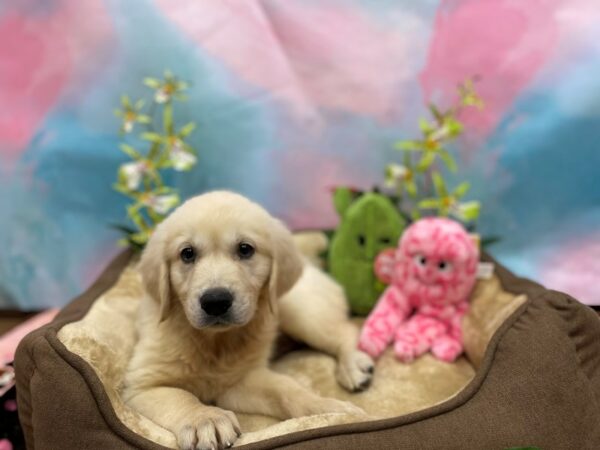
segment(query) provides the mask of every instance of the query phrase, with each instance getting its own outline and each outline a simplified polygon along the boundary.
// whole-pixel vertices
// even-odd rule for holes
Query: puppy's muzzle
[[[228,289],[222,288],[212,288],[203,293],[199,300],[202,310],[204,310],[207,315],[212,316],[220,316],[226,313],[231,307],[234,298],[232,293]]]

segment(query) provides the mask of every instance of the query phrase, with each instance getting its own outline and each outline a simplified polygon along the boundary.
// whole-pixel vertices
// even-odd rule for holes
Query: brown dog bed
[[[498,265],[493,279],[479,282],[473,294],[471,309],[464,322],[466,355],[453,364],[442,363],[426,355],[408,366],[398,363],[388,351],[378,362],[373,384],[365,393],[351,394],[338,387],[334,377],[335,361],[330,357],[308,349],[290,351],[272,362],[275,370],[292,375],[323,395],[354,401],[371,415],[372,420],[333,414],[293,419],[281,422],[265,416],[238,415],[244,433],[235,446],[247,449],[293,448],[298,449],[378,448],[383,449],[497,449],[531,445],[546,449],[600,449],[600,321],[593,311],[564,294],[548,290],[528,280],[517,278]],[[127,407],[119,397],[120,382],[136,338],[133,322],[141,290],[140,280],[129,252],[119,256],[88,291],[66,307],[53,322],[27,336],[18,348],[16,361],[19,413],[29,449],[163,449],[175,447],[174,435]]]

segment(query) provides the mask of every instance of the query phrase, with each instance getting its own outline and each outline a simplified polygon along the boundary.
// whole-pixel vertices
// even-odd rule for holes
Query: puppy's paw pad
[[[236,417],[232,412],[216,408],[210,408],[209,410],[203,409],[191,417],[187,423],[176,433],[177,440],[179,448],[183,450],[210,449],[221,449],[231,447],[240,434],[239,424]]]
[[[361,351],[357,350],[340,357],[336,369],[336,378],[339,384],[351,392],[356,392],[364,390],[370,385],[372,379],[374,368],[373,360],[366,354]]]
[[[372,358],[367,354],[361,351],[356,350],[352,355],[353,359],[360,369],[363,372],[372,374],[374,371],[374,362]]]

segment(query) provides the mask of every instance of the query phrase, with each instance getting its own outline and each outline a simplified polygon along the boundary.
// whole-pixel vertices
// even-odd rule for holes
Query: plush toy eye
[[[387,246],[390,245],[391,245],[391,239],[387,237],[382,237],[384,238],[380,238],[380,243]]]
[[[422,267],[426,266],[427,262],[427,258],[423,255],[422,255],[419,254],[414,257],[414,260],[417,265]]]
[[[441,260],[438,264],[438,268],[440,272],[447,272],[451,270],[451,263],[447,261]]]
[[[360,246],[364,246],[366,241],[365,236],[361,234],[362,235],[358,235],[357,239]]]
[[[247,243],[243,242],[239,244],[238,245],[237,253],[241,260],[242,259],[249,259],[253,256],[255,252],[255,248],[251,245]]]
[[[180,252],[180,259],[186,264],[190,264],[194,262],[196,258],[196,252],[194,248],[190,246],[183,248]]]

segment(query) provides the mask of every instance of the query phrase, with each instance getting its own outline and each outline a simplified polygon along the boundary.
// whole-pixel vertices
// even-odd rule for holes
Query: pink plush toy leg
[[[446,362],[451,362],[455,361],[458,356],[462,353],[463,347],[461,343],[450,335],[446,334],[435,339],[431,347],[432,353],[439,359]]]
[[[395,337],[394,351],[399,360],[406,363],[412,362],[416,357],[420,356],[429,350],[436,339],[447,332],[447,326],[435,318],[424,316],[416,313],[413,317],[399,327]]]
[[[407,299],[397,287],[393,286],[389,286],[386,290],[371,313],[366,320],[364,324],[360,335],[358,348],[374,358],[378,358],[392,340],[395,332],[402,321],[406,318],[409,313],[411,308]]]
[[[453,362],[463,351],[462,319],[466,311],[466,304],[465,307],[459,307],[457,312],[451,318],[449,322],[448,332],[434,340],[431,349],[432,353],[439,359],[446,362]]]

